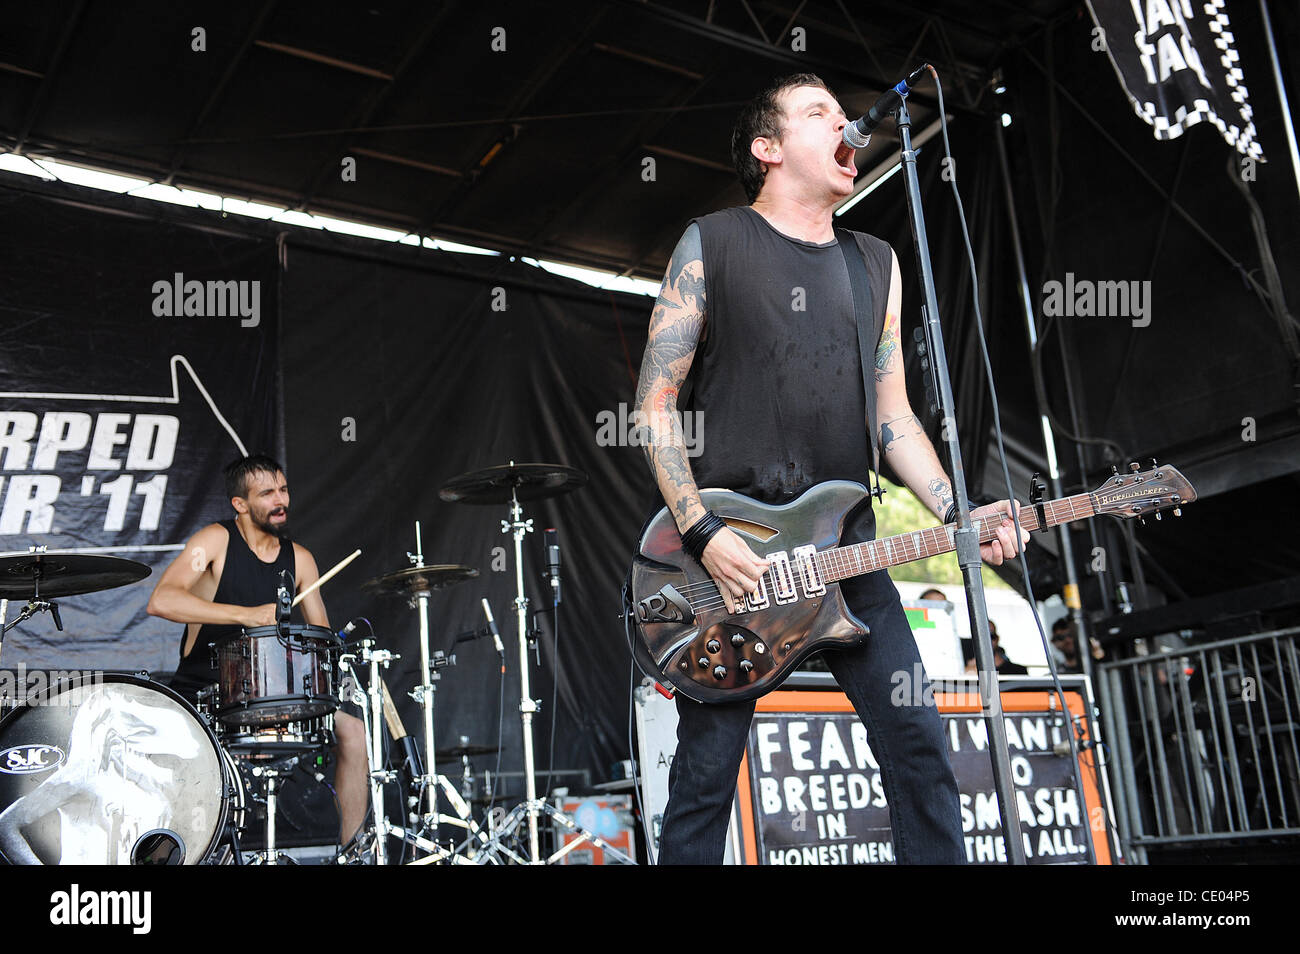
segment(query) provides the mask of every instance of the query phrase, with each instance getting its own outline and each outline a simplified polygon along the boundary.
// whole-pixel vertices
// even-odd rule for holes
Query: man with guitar
[[[872,294],[868,316],[879,330],[874,350],[874,395],[865,395],[848,250],[840,247],[831,212],[854,188],[854,152],[841,141],[846,116],[822,80],[807,73],[776,82],[743,109],[732,135],[733,158],[751,204],[703,216],[689,225],[673,253],[654,309],[638,387],[637,407],[649,429],[648,457],[684,550],[708,571],[731,615],[779,593],[767,593],[769,563],[703,503],[700,488],[722,487],[770,504],[786,504],[814,485],[833,480],[864,481],[873,465],[873,442],[898,477],[945,523],[954,519],[952,485],[907,398],[900,347],[901,282],[896,258],[887,243],[866,234],[846,232],[863,256]],[[965,859],[957,790],[938,713],[934,707],[891,705],[896,674],[919,672],[920,658],[898,595],[885,570],[844,578],[839,586],[849,610],[870,628],[870,635],[826,654],[828,665],[865,724],[889,800],[896,859],[906,863],[962,863]],[[740,763],[754,710],[753,700],[698,703],[678,693],[679,732],[659,853],[660,864],[720,863]],[[994,566],[1014,557],[1019,550],[1007,500],[975,510],[975,517],[1002,514],[980,554]],[[875,538],[869,495],[844,521],[842,542],[857,543]],[[680,407],[706,424],[694,463],[688,459],[679,414]],[[730,636],[744,650],[756,640],[739,629]],[[737,675],[722,664],[711,670],[720,681]],[[779,650],[756,643],[764,665]],[[754,667],[753,653],[739,665]],[[700,654],[706,672],[713,661]]]

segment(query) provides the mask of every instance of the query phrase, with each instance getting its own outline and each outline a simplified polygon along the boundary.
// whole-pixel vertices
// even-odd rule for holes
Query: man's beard
[[[291,535],[287,507],[282,509],[286,519],[279,523],[272,522],[270,518],[272,514],[281,510],[268,511],[264,518],[260,519],[254,517],[253,523],[262,530],[282,540],[291,540]]]

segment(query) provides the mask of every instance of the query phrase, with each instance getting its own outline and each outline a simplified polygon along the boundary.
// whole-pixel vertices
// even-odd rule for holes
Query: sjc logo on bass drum
[[[33,774],[53,769],[64,761],[64,752],[56,746],[45,744],[26,744],[13,747],[0,751],[0,773],[11,774]]]

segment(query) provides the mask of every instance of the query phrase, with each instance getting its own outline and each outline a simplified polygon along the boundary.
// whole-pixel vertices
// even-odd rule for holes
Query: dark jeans
[[[891,704],[895,673],[913,674],[921,658],[895,588],[884,571],[844,581],[841,585],[850,608],[871,630],[863,646],[850,650],[825,652],[826,662],[866,727],[869,744],[879,765],[889,806],[895,856],[900,864],[963,864],[965,855],[957,787],[938,710],[933,706]],[[694,703],[678,694],[678,746],[670,771],[668,804],[664,816],[658,864],[721,864],[740,763],[745,748],[756,703],[708,704]]]

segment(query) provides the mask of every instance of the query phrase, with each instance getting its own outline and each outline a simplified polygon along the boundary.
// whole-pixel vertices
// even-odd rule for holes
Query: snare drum
[[[236,759],[265,763],[329,748],[333,744],[332,715],[300,722],[291,722],[283,725],[255,727],[217,725],[217,734],[221,744]]]
[[[217,719],[226,726],[258,728],[308,722],[333,712],[339,704],[333,692],[334,652],[339,643],[338,637],[327,628],[302,624],[288,624],[283,635],[277,625],[244,629],[241,635],[217,647],[220,690],[214,707]]]
[[[85,864],[108,865],[170,863],[199,864],[213,859],[232,812],[237,818],[243,805],[242,781],[206,724],[183,698],[160,684],[133,674],[104,674],[101,681],[62,682],[34,695],[0,721],[0,855],[13,864]]]

